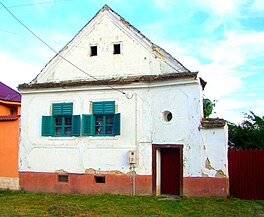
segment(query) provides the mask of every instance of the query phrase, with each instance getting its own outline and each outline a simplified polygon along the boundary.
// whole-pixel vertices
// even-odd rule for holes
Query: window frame
[[[96,114],[98,115],[93,115],[95,116],[94,121],[94,128],[95,136],[115,136],[114,133],[114,114]],[[99,118],[97,117],[102,117],[102,125],[96,124],[96,118]],[[96,128],[98,127],[102,127],[102,133],[98,134],[97,135],[97,131]],[[112,119],[112,124],[107,124],[107,117],[111,117]],[[105,129],[108,127],[112,127],[112,133],[106,133],[107,130]]]
[[[71,137],[72,135],[72,116],[68,115],[63,115],[61,116],[53,116],[54,129],[53,130],[54,137]],[[61,125],[56,125],[56,118],[61,118]],[[66,125],[66,120],[64,119],[69,118],[70,118],[70,124]],[[66,129],[64,128],[69,128],[70,126],[70,132],[69,136],[66,132]],[[56,129],[58,129],[61,128],[61,133],[59,134],[56,133]]]
[[[97,102],[92,102],[92,114],[83,114],[82,117],[82,136],[97,136],[95,137],[115,136],[120,135],[120,113],[115,113],[115,101],[98,101],[100,102],[95,101]],[[96,120],[97,116],[102,118],[102,123],[100,124],[96,124]],[[101,126],[102,128],[102,133],[98,134],[97,132],[96,134],[96,127],[100,127]],[[106,133],[106,128],[108,127],[112,127],[112,133]],[[107,117],[111,117],[110,116],[112,117],[112,123],[110,124],[107,123]]]
[[[80,136],[80,115],[73,115],[73,103],[69,102],[70,103],[53,103],[52,106],[52,115],[50,116],[42,116],[42,123],[41,136],[62,137],[67,137]],[[59,124],[56,123],[56,119],[61,119]],[[57,129],[61,129],[60,133],[56,133]],[[67,133],[67,128],[69,128],[69,133]],[[69,118],[69,120],[66,119]],[[66,122],[69,121],[69,123]]]

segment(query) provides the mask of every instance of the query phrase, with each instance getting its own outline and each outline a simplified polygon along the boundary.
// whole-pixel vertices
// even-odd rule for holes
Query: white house
[[[52,58],[36,78],[27,84],[22,84],[18,87],[23,97],[22,106],[21,135],[19,147],[19,171],[21,188],[27,191],[70,193],[105,193],[158,195],[163,194],[198,196],[228,196],[227,129],[225,121],[221,119],[203,119],[202,91],[205,83],[196,72],[191,72],[164,50],[153,43],[119,15],[105,5],[95,16],[56,56]]]

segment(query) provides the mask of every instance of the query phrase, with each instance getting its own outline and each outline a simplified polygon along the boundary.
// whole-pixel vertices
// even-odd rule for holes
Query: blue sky
[[[257,114],[263,116],[264,110],[264,0],[258,0],[173,0],[115,0],[109,1],[95,0],[0,0],[11,11],[25,24],[58,52],[106,3],[110,7],[138,29],[152,41],[166,50],[188,68],[193,71],[199,71],[202,78],[208,82],[204,92],[204,96],[217,101],[213,117],[222,117],[229,121],[237,123],[243,119],[243,113],[252,110]],[[0,5],[0,69],[1,81],[15,89],[19,84],[31,81],[55,54],[34,37],[20,24]]]

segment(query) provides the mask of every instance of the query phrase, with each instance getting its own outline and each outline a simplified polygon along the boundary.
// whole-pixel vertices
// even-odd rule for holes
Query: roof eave
[[[137,82],[149,82],[149,83],[153,82],[164,81],[174,79],[197,79],[198,75],[197,71],[192,73],[175,73],[159,75],[147,75],[139,76],[121,77],[109,79],[101,80],[88,80],[66,81],[60,82],[38,83],[33,83],[25,84],[27,83],[21,84],[18,86],[19,90],[28,89],[50,88],[65,87],[72,87],[88,85],[122,85],[129,84]]]

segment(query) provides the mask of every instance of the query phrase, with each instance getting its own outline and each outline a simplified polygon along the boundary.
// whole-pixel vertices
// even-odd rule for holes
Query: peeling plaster
[[[205,168],[211,170],[215,170],[211,165],[211,163],[209,159],[207,158],[205,162]]]
[[[226,177],[227,177],[223,171],[221,170],[217,170],[217,174],[216,172],[215,177],[221,178]]]
[[[118,175],[125,175],[126,173],[124,173],[118,170],[114,170],[106,171],[96,170],[92,168],[89,168],[85,170],[85,174],[92,174],[94,175],[99,174],[103,174]],[[129,175],[130,173],[130,172],[126,174]]]
[[[62,169],[59,170],[57,170],[54,172],[60,175],[67,175],[69,173]]]
[[[209,175],[204,173],[203,170],[201,173],[202,177],[209,177]]]

